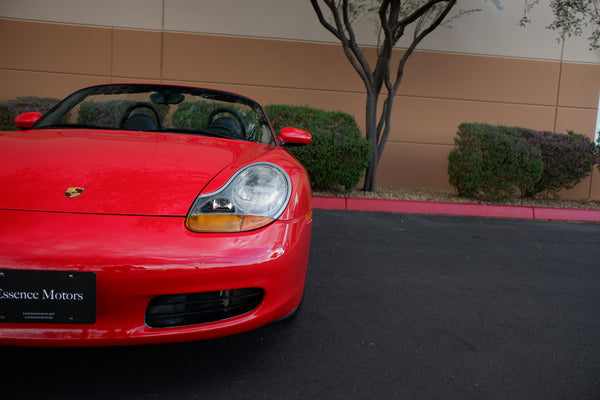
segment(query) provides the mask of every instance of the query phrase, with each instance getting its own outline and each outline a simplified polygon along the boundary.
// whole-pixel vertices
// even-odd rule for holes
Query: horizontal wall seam
[[[330,93],[366,95],[366,92],[349,90],[327,89],[274,85],[260,85],[237,82],[204,81],[194,81],[169,77],[165,77],[164,79],[181,82],[187,82],[190,86],[199,83],[214,85],[230,85],[234,84],[241,87],[257,87],[281,90],[292,90],[314,92]],[[471,98],[423,96],[407,94],[397,94],[394,99],[409,98],[428,100],[438,100],[464,102],[468,102],[483,103],[505,105],[528,106],[553,108],[556,106],[552,103],[545,104],[541,103],[514,102],[495,100],[490,100]],[[386,97],[385,94],[378,96],[383,99]]]
[[[265,85],[247,84],[232,82],[194,81],[185,80],[169,77],[163,78],[165,81],[169,80],[173,81],[184,82],[189,85],[196,85],[200,82],[204,85],[209,86],[229,85],[235,84],[241,87],[274,89],[279,90],[290,90],[314,92],[365,95],[367,93],[359,91],[328,89],[324,89],[304,87]],[[406,94],[397,94],[394,99],[440,100],[438,101],[467,102],[503,105],[524,106],[546,108],[553,108],[556,106],[551,104],[516,102],[470,98],[462,98],[425,96]],[[128,80],[129,78],[139,80],[139,76],[136,77],[123,75],[101,74],[89,74],[72,72],[26,69],[0,68],[0,71],[35,73],[69,76],[94,77],[99,78]],[[558,109],[572,110],[596,111],[597,107],[588,107],[565,105],[559,105]],[[142,77],[143,79],[154,80],[159,79],[158,77]],[[384,99],[386,95],[381,95],[380,98]]]
[[[262,40],[322,45],[341,47],[340,42],[331,41],[305,40],[301,39],[272,37],[245,35],[237,35],[220,33],[200,32],[165,29],[164,32],[167,33],[216,37],[238,39]],[[523,57],[522,56],[498,55],[490,53],[475,53],[451,51],[443,51],[430,49],[418,48],[415,53],[449,54],[454,55],[458,55],[504,59],[511,60],[530,61],[554,63],[560,62],[560,58]],[[599,63],[588,61],[575,61],[564,60],[564,63],[588,65],[596,65]],[[377,49],[378,46],[358,43],[360,49]],[[403,52],[408,48],[394,47],[394,51]]]
[[[59,21],[43,20],[24,19],[18,18],[13,18],[5,16],[0,17],[0,22],[3,20],[21,22],[34,23],[54,25],[61,25],[65,26],[78,27],[100,29],[118,29],[139,31],[150,32],[161,32],[161,28],[151,28],[129,27],[122,26],[116,25],[99,25],[95,24],[75,23],[63,22]]]
[[[14,72],[21,73],[31,73],[48,74],[70,76],[93,77],[98,77],[96,78],[105,77],[111,78],[111,74],[88,74],[76,72],[57,71],[45,70],[20,69],[9,68],[0,68],[0,71]]]
[[[79,23],[72,23],[60,21],[41,20],[14,18],[6,16],[1,16],[0,20],[45,24],[95,28],[100,29],[117,29],[150,32],[160,32],[177,34],[205,36],[229,38],[259,40],[301,43],[320,45],[334,46],[339,47],[340,43],[334,42],[288,38],[245,35],[231,35],[219,33],[201,32],[188,31],[172,29],[161,29],[161,27],[151,28],[132,27],[115,25],[102,25]],[[513,60],[518,60],[544,62],[560,62],[560,59],[556,58],[523,57],[521,56],[499,55],[488,53],[476,53],[449,51],[444,51],[419,48],[416,52],[440,54],[446,54],[497,58]],[[566,59],[564,62],[569,64],[598,65],[598,62],[584,61],[575,61]],[[377,49],[376,45],[359,44],[359,47],[366,49]],[[394,50],[403,52],[406,48],[395,47]]]

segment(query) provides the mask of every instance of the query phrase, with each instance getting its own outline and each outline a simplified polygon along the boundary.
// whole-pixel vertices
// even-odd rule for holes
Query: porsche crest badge
[[[78,197],[79,196],[83,193],[85,189],[80,187],[69,187],[64,193],[65,197],[70,198]]]

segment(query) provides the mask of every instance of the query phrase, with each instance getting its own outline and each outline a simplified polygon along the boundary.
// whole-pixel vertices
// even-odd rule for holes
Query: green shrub
[[[598,147],[586,136],[570,132],[566,134],[538,131],[517,127],[492,126],[487,124],[468,123],[459,126],[458,136],[455,140],[455,147],[449,154],[448,170],[450,183],[457,188],[459,195],[474,197],[481,194],[490,199],[508,198],[515,186],[519,188],[523,197],[532,197],[543,192],[557,196],[560,190],[572,188],[591,174],[594,165],[600,162]],[[538,165],[542,166],[541,172]]]
[[[0,130],[6,131],[13,130],[17,130],[14,124],[14,120],[17,115],[27,112],[37,111],[43,114],[59,102],[60,99],[53,98],[28,96],[26,97],[19,97],[15,99],[2,102],[0,102]]]
[[[459,196],[474,197],[481,196],[490,200],[501,200],[509,198],[515,194],[516,188],[520,188],[523,193],[532,189],[541,176],[543,167],[539,148],[530,145],[526,140],[515,135],[519,129],[473,123],[460,124],[454,146],[448,157],[448,166],[449,182],[457,189]]]
[[[520,136],[528,141],[530,145],[540,148],[542,160],[544,167],[543,174],[533,187],[523,193],[528,197],[532,197],[539,193],[545,192],[557,196],[559,191],[563,189],[571,189],[585,178],[591,174],[594,165],[598,163],[598,155],[596,147],[592,140],[585,136],[571,132],[564,134],[526,130],[521,130]]]
[[[309,145],[300,147],[290,147],[289,152],[297,158],[307,169],[313,188],[319,190],[328,190],[341,187],[351,191],[360,181],[368,164],[371,154],[371,145],[369,141],[362,137],[360,130],[354,118],[347,113],[326,111],[304,106],[278,105],[267,105],[265,109],[276,132],[287,126],[299,128],[311,132],[312,140]]]

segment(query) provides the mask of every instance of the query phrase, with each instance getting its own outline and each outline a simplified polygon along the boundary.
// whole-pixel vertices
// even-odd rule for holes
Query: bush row
[[[517,127],[508,127],[477,123],[464,123],[459,126],[454,146],[448,157],[448,169],[449,181],[457,190],[459,195],[469,197],[482,197],[492,200],[502,200],[513,196],[518,188],[522,197],[531,197],[544,192],[557,197],[559,190],[572,188],[591,173],[594,165],[600,161],[596,145],[586,136],[570,132],[566,134],[533,130]]]
[[[371,143],[363,137],[354,117],[346,113],[322,110],[305,106],[275,105],[267,105],[265,109],[276,133],[287,126],[303,129],[311,133],[313,139],[309,145],[300,147],[291,147],[287,149],[307,168],[313,189],[329,190],[341,187],[351,191],[360,181],[371,157]]]

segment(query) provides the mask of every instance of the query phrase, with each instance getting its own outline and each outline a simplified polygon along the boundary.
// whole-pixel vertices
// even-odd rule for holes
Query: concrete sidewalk
[[[313,201],[313,208],[318,209],[342,210],[378,211],[385,212],[427,214],[456,215],[486,217],[546,220],[575,221],[600,222],[600,210],[551,208],[537,207],[472,204],[454,203],[426,202],[399,200],[371,199],[357,198],[342,198],[314,196]]]

